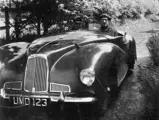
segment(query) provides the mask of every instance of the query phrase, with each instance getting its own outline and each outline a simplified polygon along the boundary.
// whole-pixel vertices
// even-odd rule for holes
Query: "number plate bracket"
[[[39,98],[25,97],[11,97],[12,104],[15,105],[19,105],[30,106],[45,107],[49,104],[48,103],[49,99],[45,98]]]

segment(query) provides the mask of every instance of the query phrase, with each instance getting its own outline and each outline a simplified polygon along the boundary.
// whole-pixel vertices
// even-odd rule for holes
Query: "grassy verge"
[[[159,36],[155,36],[157,35],[153,36],[152,36],[147,43],[148,51],[149,49],[151,59],[151,63],[147,65],[148,66],[144,68],[140,67],[139,66],[139,71],[137,75],[138,80],[142,86],[143,87],[143,91],[147,99],[147,105],[145,111],[145,119],[157,119],[159,116],[158,117],[159,109],[159,41]]]

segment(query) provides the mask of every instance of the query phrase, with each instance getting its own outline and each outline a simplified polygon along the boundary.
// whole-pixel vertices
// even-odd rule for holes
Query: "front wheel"
[[[129,47],[128,54],[129,55],[128,58],[128,65],[129,69],[134,69],[135,63],[135,62],[137,59],[136,47],[136,43],[133,37],[133,40],[129,43]]]
[[[128,69],[130,70],[134,69],[135,63],[135,58],[133,57],[129,57],[128,64]]]

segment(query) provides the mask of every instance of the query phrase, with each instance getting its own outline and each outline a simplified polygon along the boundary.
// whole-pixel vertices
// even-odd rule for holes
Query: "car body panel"
[[[109,46],[107,42],[107,44],[90,44],[68,52],[58,59],[54,64],[51,69],[50,76],[51,74],[51,82],[55,82],[69,84],[71,87],[73,92],[75,89],[75,92],[82,90],[81,87],[86,86],[81,83],[79,75],[81,71],[81,70],[88,69],[92,70],[96,72],[100,69],[101,65],[108,69],[104,71],[108,71],[109,68],[111,64],[111,59],[112,60],[110,53],[112,54],[113,46],[114,48],[113,44],[109,44]],[[104,64],[106,63],[110,63],[110,64]],[[77,91],[76,90],[76,89],[79,89]],[[64,79],[65,77],[65,81]]]
[[[19,81],[23,80],[25,67],[26,66],[27,58],[26,51],[29,44],[30,43],[23,42],[19,42],[17,43],[13,43],[5,45],[0,47],[0,88],[2,88],[4,84],[4,82],[13,81]]]
[[[3,55],[0,59],[1,64],[0,79],[0,84],[1,94],[5,92],[7,96],[39,97],[46,97],[52,99],[52,101],[57,101],[62,99],[63,101],[80,102],[83,100],[86,102],[91,102],[97,99],[104,100],[107,96],[107,87],[109,87],[110,69],[112,66],[118,70],[116,74],[119,72],[118,87],[126,76],[127,70],[127,61],[128,55],[126,51],[124,51],[125,46],[123,44],[123,36],[114,37],[108,36],[103,33],[95,31],[83,31],[75,31],[66,33],[59,35],[52,36],[40,38],[36,40],[31,43],[14,43],[3,46],[0,49]],[[81,82],[80,77],[80,72],[83,70],[89,70],[95,72],[95,82],[89,87]],[[9,90],[4,90],[3,85],[4,87],[5,82],[13,82],[16,81],[22,81],[22,90],[16,91],[11,89]],[[51,84],[53,84],[57,87],[58,86],[68,89],[69,88],[68,92],[64,91],[53,92],[49,89],[51,89]],[[14,48],[19,47],[19,51],[10,50],[10,48],[6,48],[9,52],[9,53],[5,54],[5,50],[5,46],[11,46],[11,44]],[[35,90],[35,86],[36,82],[38,84],[36,89],[41,89],[46,86],[46,91],[41,91]],[[10,53],[14,54],[8,59],[6,59]],[[69,100],[64,97],[72,97]],[[16,67],[20,65],[20,68]],[[111,80],[115,79],[115,77]],[[90,97],[90,99],[86,98]]]
[[[104,35],[106,34],[96,31],[92,31],[82,30],[83,31],[78,30],[80,31],[67,32],[61,35],[57,35],[53,36],[45,37],[40,38],[34,41],[30,44],[29,49],[33,50],[33,52],[36,51],[36,52],[42,50],[40,51],[44,51],[46,52],[48,47],[49,50],[47,51],[50,51],[50,47],[54,53],[54,50],[58,50],[58,49],[74,44],[72,43],[77,43],[77,44],[88,41],[93,41],[104,40],[111,39],[115,38],[108,35]]]

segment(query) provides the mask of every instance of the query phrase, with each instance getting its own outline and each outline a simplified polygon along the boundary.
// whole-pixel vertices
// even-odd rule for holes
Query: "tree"
[[[49,26],[53,23],[50,22],[54,22],[58,14],[58,3],[54,0],[26,0],[19,2],[21,1],[12,0],[12,4],[13,3],[15,7],[13,11],[11,11],[13,15],[14,23],[14,25],[15,31],[14,31],[16,39],[19,39],[22,34],[24,30],[28,29],[28,31],[31,27],[31,29],[35,29],[32,27],[37,27],[37,33],[39,37],[40,35],[41,31],[40,27],[42,22],[44,33],[45,35],[48,31]],[[29,25],[29,28],[28,27]]]

